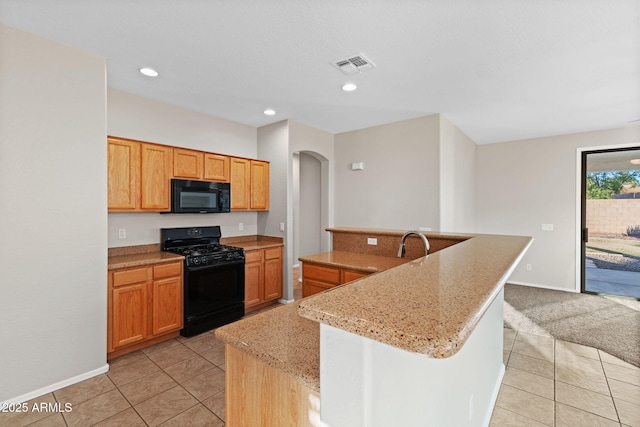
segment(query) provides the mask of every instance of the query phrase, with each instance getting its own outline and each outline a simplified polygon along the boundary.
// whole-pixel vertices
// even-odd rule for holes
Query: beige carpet
[[[505,304],[504,323],[506,327],[534,334],[551,336],[567,341],[597,348],[636,366],[640,367],[640,301],[614,297],[591,295],[544,289],[518,285],[505,284]]]

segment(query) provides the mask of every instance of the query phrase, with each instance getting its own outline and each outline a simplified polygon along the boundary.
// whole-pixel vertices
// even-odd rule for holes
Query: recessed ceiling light
[[[636,159],[629,160],[631,161],[629,162],[636,165],[640,165],[640,158]]]
[[[144,75],[150,77],[157,77],[159,74],[156,70],[148,67],[144,67],[139,69],[139,72]]]
[[[275,110],[274,110],[270,108],[265,110],[264,109],[264,114],[270,116],[272,116],[276,114]]]
[[[357,85],[354,83],[347,83],[342,86],[342,90],[348,92],[354,91],[357,89]]]

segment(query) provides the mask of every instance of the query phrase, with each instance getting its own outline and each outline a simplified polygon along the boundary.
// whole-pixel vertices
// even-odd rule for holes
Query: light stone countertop
[[[108,270],[115,270],[119,269],[144,266],[175,261],[184,261],[184,256],[168,252],[160,251],[153,252],[149,252],[120,255],[110,256],[108,258]]]
[[[315,391],[319,391],[320,386],[319,375],[319,324],[299,316],[297,311],[300,300],[293,303],[253,315],[216,329],[215,336],[227,344],[245,352],[272,367],[302,383]]]
[[[436,358],[444,358],[455,354],[470,335],[481,316],[502,288],[513,269],[533,240],[528,236],[468,235],[469,239],[430,255],[306,298],[297,302],[251,316],[217,329],[215,334],[218,339],[243,351],[313,389],[319,391],[319,322],[324,323],[404,349]]]
[[[317,264],[339,268],[344,268],[369,273],[373,273],[383,271],[401,265],[410,261],[410,259],[402,258],[397,258],[369,255],[351,252],[339,251],[332,251],[301,257],[298,259],[303,262]]]
[[[488,307],[504,286],[505,282],[531,243],[532,237],[492,235],[472,235],[469,239],[427,256],[346,285],[337,287],[303,299],[298,308],[298,313],[303,317],[406,350],[436,358],[445,358],[454,355],[465,342]]]
[[[220,242],[223,244],[243,248],[247,251],[265,249],[284,246],[283,238],[269,236],[255,235],[253,236],[244,236],[221,238]]]

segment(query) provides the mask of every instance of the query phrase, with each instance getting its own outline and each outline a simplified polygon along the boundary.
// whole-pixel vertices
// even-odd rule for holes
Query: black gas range
[[[164,250],[179,254],[185,256],[185,264],[187,267],[192,266],[198,266],[213,265],[217,263],[232,261],[244,258],[244,249],[220,244],[197,244],[192,246],[184,247],[168,248]]]
[[[182,336],[192,336],[237,320],[244,316],[244,270],[245,256],[244,249],[220,244],[221,232],[219,226],[208,226],[204,227],[168,228],[161,229],[162,250],[185,255],[184,282],[184,327],[181,331]]]

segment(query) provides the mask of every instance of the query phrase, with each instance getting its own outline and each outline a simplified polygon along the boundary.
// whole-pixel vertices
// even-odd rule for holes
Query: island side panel
[[[254,357],[226,343],[225,348],[225,381],[226,427],[249,426],[311,426],[315,425],[309,420],[319,420],[318,408],[311,407],[310,398],[319,401],[319,394],[303,384],[260,361]]]
[[[503,355],[503,291],[501,290],[484,315],[460,351],[449,358],[436,359],[401,349],[323,324],[321,326],[320,388],[321,392],[321,420],[332,427],[350,426],[386,426],[390,425],[417,426],[440,426],[447,425],[488,426],[504,372]]]

